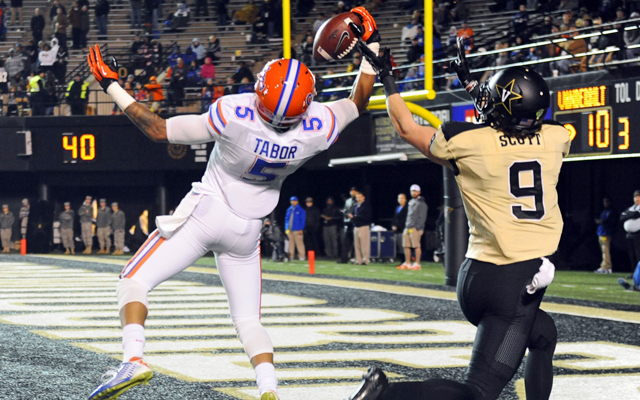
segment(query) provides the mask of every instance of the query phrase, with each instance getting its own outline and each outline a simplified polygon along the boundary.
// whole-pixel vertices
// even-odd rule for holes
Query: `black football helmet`
[[[529,136],[535,134],[541,127],[544,118],[550,105],[550,96],[548,86],[542,77],[532,69],[521,67],[511,67],[498,72],[488,81],[481,85],[480,92],[475,102],[475,106],[483,121],[489,123],[492,127],[509,135],[522,136]]]

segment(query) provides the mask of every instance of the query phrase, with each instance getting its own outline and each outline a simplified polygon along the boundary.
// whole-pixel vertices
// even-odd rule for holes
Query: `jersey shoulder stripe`
[[[224,115],[222,108],[222,97],[215,102],[215,103],[210,106],[209,111],[209,116],[208,121],[211,128],[220,136],[227,125],[227,121]]]
[[[479,129],[485,128],[487,126],[466,122],[460,122],[451,121],[445,122],[442,126],[442,131],[445,139],[448,141],[457,135],[464,132]]]
[[[335,116],[333,112],[330,108],[326,107],[326,108],[329,112],[331,117],[331,127],[327,136],[327,142],[333,145],[338,138],[339,137],[339,133],[337,130],[336,120]]]
[[[213,106],[210,106],[209,111],[208,118],[208,122],[211,128],[219,135],[221,135],[221,133],[219,129],[216,126],[214,122],[213,113]]]

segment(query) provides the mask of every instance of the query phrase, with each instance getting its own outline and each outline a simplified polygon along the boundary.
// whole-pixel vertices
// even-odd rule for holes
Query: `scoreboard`
[[[553,93],[553,119],[564,125],[569,132],[572,141],[570,158],[585,159],[639,157],[640,153],[640,80],[630,80],[622,82],[585,86],[557,91]]]

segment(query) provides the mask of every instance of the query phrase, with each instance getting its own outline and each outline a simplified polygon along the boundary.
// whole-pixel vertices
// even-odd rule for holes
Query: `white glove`
[[[555,274],[555,266],[546,258],[542,256],[542,264],[539,268],[539,272],[535,274],[530,284],[526,286],[527,292],[530,294],[534,294],[538,290],[545,288],[551,284],[554,278]]]

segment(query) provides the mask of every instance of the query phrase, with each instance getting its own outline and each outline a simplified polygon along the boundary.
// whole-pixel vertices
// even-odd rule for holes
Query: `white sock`
[[[123,336],[122,343],[124,354],[123,361],[126,362],[135,357],[143,358],[143,351],[145,344],[145,330],[143,326],[139,324],[128,324],[123,329]]]
[[[274,364],[267,362],[265,362],[260,364],[255,367],[256,379],[260,395],[270,390],[277,393],[277,389],[278,381],[276,376]]]

